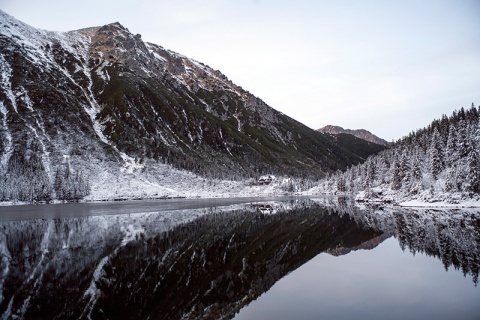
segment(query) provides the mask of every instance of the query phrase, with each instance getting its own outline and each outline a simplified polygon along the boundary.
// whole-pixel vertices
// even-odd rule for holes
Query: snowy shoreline
[[[231,193],[208,194],[203,196],[198,195],[180,196],[164,196],[156,197],[152,196],[140,197],[102,198],[97,198],[85,199],[77,201],[68,201],[54,200],[48,203],[44,202],[30,203],[32,202],[10,201],[4,201],[0,202],[0,207],[27,205],[38,205],[76,203],[108,203],[134,201],[165,200],[172,200],[176,199],[181,200],[200,200],[238,198],[256,198],[261,199],[267,197],[330,197],[334,198],[343,197],[348,197],[354,199],[357,205],[367,204],[368,205],[376,205],[388,207],[415,208],[451,209],[474,208],[480,208],[480,200],[467,200],[456,203],[448,203],[444,201],[427,202],[414,199],[413,200],[399,201],[380,199],[359,199],[352,194],[342,193],[335,194],[331,193],[312,193],[308,191],[302,192],[286,192],[282,190],[274,190],[277,188],[269,188],[271,192],[258,192],[260,188],[257,186],[252,187],[247,187],[249,192],[244,192],[236,195]]]

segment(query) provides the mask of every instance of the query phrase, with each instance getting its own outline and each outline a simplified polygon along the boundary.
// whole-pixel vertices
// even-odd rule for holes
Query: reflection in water
[[[358,224],[395,236],[403,250],[407,249],[414,255],[418,252],[435,257],[441,260],[446,270],[450,267],[461,270],[465,276],[470,275],[476,287],[479,281],[480,263],[480,211],[476,209],[450,209],[446,210],[428,209],[365,207],[361,210],[350,203],[342,203],[336,211],[348,213]]]
[[[342,255],[358,249],[371,249],[392,235],[398,239],[402,247],[414,253],[420,251],[441,259],[446,268],[453,266],[472,276],[474,283],[478,282],[480,254],[480,213],[476,212],[365,208],[360,210],[348,201],[323,199],[321,204],[311,200],[270,203],[214,209],[201,209],[143,214],[9,222],[0,223],[0,311],[6,316],[33,319],[71,318],[118,319],[203,319],[232,318],[240,309],[266,291],[277,281],[321,252]]]

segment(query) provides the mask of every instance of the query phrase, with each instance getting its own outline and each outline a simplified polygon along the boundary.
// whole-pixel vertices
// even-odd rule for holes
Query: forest
[[[445,201],[449,203],[455,203],[468,199],[478,200],[480,195],[480,161],[479,157],[480,139],[480,124],[479,119],[480,109],[473,104],[467,111],[463,108],[449,116],[443,115],[441,119],[435,120],[425,128],[413,132],[393,143],[391,147],[369,158],[362,164],[350,167],[345,172],[337,171],[318,183],[317,189],[323,192],[346,193],[357,194],[357,200],[372,201],[383,201],[387,202],[401,200],[416,199],[429,202]]]
[[[37,202],[44,202],[48,203],[55,199],[66,201],[78,201],[90,193],[90,187],[82,172],[72,170],[70,166],[69,159],[65,158],[63,163],[58,166],[56,170],[53,183],[51,180],[45,166],[43,163],[41,154],[33,147],[34,151],[25,152],[13,151],[8,164],[8,169],[4,177],[0,179],[0,201],[23,201],[32,203]]]

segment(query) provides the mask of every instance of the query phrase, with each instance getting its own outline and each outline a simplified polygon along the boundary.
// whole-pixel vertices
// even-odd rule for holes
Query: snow
[[[83,107],[90,118],[98,138],[103,142],[111,146],[122,160],[121,162],[103,162],[93,156],[79,165],[80,161],[75,161],[76,169],[87,173],[92,192],[84,201],[99,201],[121,199],[138,199],[179,197],[192,198],[269,196],[291,194],[284,191],[283,184],[292,182],[286,177],[280,177],[268,185],[249,185],[244,181],[235,181],[207,179],[189,172],[176,169],[172,165],[163,164],[149,160],[141,161],[119,150],[103,133],[103,124],[96,119],[101,107],[91,91],[93,84],[87,64],[79,65],[75,63],[75,72],[83,71],[89,82],[88,87],[79,85],[68,70],[57,64],[46,47],[55,43],[74,55],[80,61],[89,61],[88,49],[91,43],[91,39],[87,31],[75,31],[66,33],[50,32],[33,28],[0,11],[0,20],[6,25],[0,31],[5,36],[19,38],[18,43],[25,46],[30,60],[48,70],[54,68],[62,72],[66,79],[80,88],[87,101]],[[245,100],[246,108],[256,108],[261,114],[266,127],[283,143],[288,143],[289,137],[284,137],[278,129],[269,122],[275,120],[263,104],[253,99],[239,87],[233,84],[218,72],[192,59],[155,45],[146,43],[147,49],[163,68],[170,59],[181,59],[185,72],[201,75],[207,75],[206,80],[200,76],[196,80],[197,85],[208,90],[220,87],[225,91],[241,96]],[[425,189],[413,197],[405,197],[399,192],[385,187],[359,192],[356,200],[375,202],[392,202],[402,206],[419,206],[452,207],[479,206],[480,200],[464,200],[461,195],[453,194],[448,195],[451,203],[446,202],[447,195],[440,192],[445,184],[444,175],[440,174],[437,182],[428,182],[434,186],[438,193],[433,197]],[[12,136],[8,129],[6,119],[9,112],[16,111],[16,99],[23,99],[28,109],[34,114],[34,109],[25,88],[13,93],[11,82],[11,69],[4,57],[0,55],[0,86],[12,104],[0,103],[1,124],[5,138],[4,149],[0,162],[0,173],[6,167],[12,148]],[[49,157],[46,146],[49,138],[45,133],[45,129],[38,120],[38,115],[33,115],[36,123],[26,125],[42,145],[44,166],[49,171]],[[317,186],[306,191],[300,189],[296,186],[292,187],[299,195],[340,194],[333,185],[327,185],[327,182],[320,182]],[[98,76],[108,82],[109,76],[104,67],[109,63],[104,59],[96,69]],[[242,131],[241,113],[236,112],[232,115],[237,121],[237,130]],[[157,135],[166,145],[175,144],[175,140],[169,141],[158,131]],[[223,138],[223,133],[220,128],[218,133],[224,144],[228,153],[233,156],[227,143]],[[173,75],[180,82],[188,86],[184,78],[185,74]],[[165,126],[177,139],[182,141],[167,124]],[[194,136],[188,131],[188,139],[193,142]],[[187,113],[183,109],[183,116],[188,124]],[[207,111],[212,112],[208,104],[203,101]],[[10,205],[14,202],[5,202],[0,205]],[[140,66],[146,73],[151,72]],[[190,148],[190,143],[184,143]]]
[[[13,150],[12,147],[12,137],[7,125],[7,120],[8,110],[4,103],[0,100],[0,113],[2,117],[1,127],[2,127],[6,141],[4,143],[5,153],[4,151],[0,160],[0,172],[3,172],[3,168],[6,168],[7,163]],[[7,62],[1,54],[0,57],[0,89],[5,92],[6,92],[7,96],[11,101],[13,105],[16,111],[16,101],[11,89],[11,84],[10,79],[11,73],[11,69]]]
[[[108,74],[107,70],[105,69],[104,68],[109,65],[109,62],[106,60],[102,62],[102,63],[98,68],[97,66],[96,74],[102,79],[107,82],[108,81],[110,80],[110,76]]]
[[[105,256],[107,257],[103,257],[99,264],[97,266],[94,272],[89,288],[84,292],[84,297],[90,296],[90,300],[85,307],[82,317],[88,310],[87,318],[91,320],[91,312],[97,301],[100,295],[100,290],[96,287],[96,283],[104,274],[103,268],[108,261],[110,256]]]
[[[6,139],[5,144],[5,151],[0,159],[0,169],[2,172],[4,167],[5,169],[7,165],[7,163],[13,150],[12,149],[12,138],[11,134],[8,129],[7,124],[7,120],[6,122],[8,112],[4,104],[0,100],[0,112],[2,116],[2,122],[1,124],[4,129],[4,134]]]
[[[134,158],[129,156],[122,152],[119,152],[122,159],[123,159],[124,163],[124,165],[122,169],[121,167],[121,172],[125,172],[131,174],[136,170],[142,169],[144,166],[141,164],[137,163],[137,162]]]
[[[406,201],[398,203],[399,206],[406,207],[421,207],[426,208],[430,207],[453,208],[476,208],[480,207],[480,200],[474,201],[476,200],[469,200],[461,201],[460,203],[456,204],[448,203],[444,201],[435,202],[431,203],[432,202],[426,202],[418,200],[409,200],[411,201]]]
[[[284,195],[287,193],[281,189],[281,181],[263,186],[247,186],[244,182],[223,180],[217,180],[207,179],[186,171],[176,169],[166,164],[158,164],[154,167],[146,166],[144,172],[137,167],[132,166],[128,168],[118,170],[105,170],[99,169],[95,176],[90,176],[91,194],[85,197],[85,201],[100,201],[120,199],[137,199],[170,198],[180,197],[185,198],[215,198],[265,196]]]

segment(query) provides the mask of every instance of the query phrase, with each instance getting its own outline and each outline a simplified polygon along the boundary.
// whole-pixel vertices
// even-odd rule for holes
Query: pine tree
[[[356,171],[356,167],[352,167],[350,170],[349,181],[349,188],[351,192],[353,192],[355,191],[355,187]]]
[[[437,180],[439,175],[444,168],[442,150],[442,143],[440,135],[437,129],[435,127],[433,134],[430,145],[429,152],[429,160],[431,177],[435,180]]]
[[[340,171],[337,178],[337,190],[341,192],[345,192],[346,190],[346,184],[345,177]]]
[[[366,162],[365,165],[365,171],[366,169],[365,177],[363,185],[364,189],[368,189],[373,187],[375,176],[375,167],[374,162],[372,159],[374,158],[369,157]]]
[[[456,137],[456,127],[455,125],[451,125],[449,129],[449,130],[446,147],[445,161],[447,167],[451,167],[458,159],[458,153],[456,145],[457,145]]]
[[[456,147],[457,153],[459,158],[465,158],[468,154],[468,145],[467,128],[467,124],[465,120],[460,120],[458,126],[456,140]]]
[[[477,137],[471,136],[470,144],[467,160],[467,172],[464,186],[464,190],[471,195],[480,193],[480,162],[478,149],[475,141],[473,140]]]
[[[422,173],[420,159],[420,152],[421,152],[419,147],[414,148],[413,158],[411,164],[410,172],[409,177],[410,175],[410,187],[409,192],[413,194],[415,194],[419,193],[422,189]]]
[[[394,160],[393,158],[392,173],[391,188],[394,190],[399,190],[402,186],[402,182],[403,178],[402,176],[400,160],[399,161],[398,153],[395,153]]]
[[[445,190],[448,192],[454,192],[458,191],[457,182],[457,173],[454,167],[448,167],[446,171]]]
[[[410,173],[411,175],[411,169],[409,157],[410,155],[407,148],[405,148],[402,153],[400,160],[400,169],[402,180],[402,186],[406,191],[410,190],[411,184],[411,178]]]

